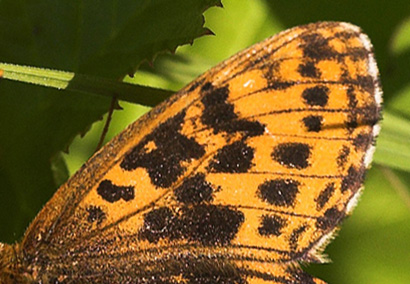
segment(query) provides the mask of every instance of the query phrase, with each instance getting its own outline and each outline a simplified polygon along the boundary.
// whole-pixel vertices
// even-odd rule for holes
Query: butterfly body
[[[369,165],[380,118],[381,98],[377,70],[368,38],[356,27],[347,23],[323,22],[294,28],[281,33],[241,52],[210,70],[127,128],[91,158],[50,200],[29,227],[22,242],[13,249],[6,245],[0,248],[0,280],[13,277],[22,283],[200,283],[272,284],[277,283],[324,283],[300,270],[297,263],[326,261],[320,252],[344,217],[349,214],[361,190],[365,171]]]

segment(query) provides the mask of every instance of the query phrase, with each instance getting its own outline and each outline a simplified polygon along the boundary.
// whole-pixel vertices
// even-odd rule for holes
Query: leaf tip
[[[214,36],[215,34],[213,31],[207,28],[204,28],[204,31],[201,36],[211,35]]]
[[[217,7],[224,8],[223,3],[220,1],[219,1],[214,5]]]

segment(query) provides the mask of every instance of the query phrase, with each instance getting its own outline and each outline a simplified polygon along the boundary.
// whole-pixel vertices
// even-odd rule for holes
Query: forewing
[[[66,185],[62,186],[29,228],[23,246],[27,258],[43,277],[85,282],[134,281],[138,283],[194,283],[229,283],[268,283],[321,283],[293,267],[299,262],[323,261],[318,251],[352,207],[362,186],[365,169],[369,166],[380,113],[381,93],[370,43],[357,27],[344,23],[323,22],[287,30],[236,55],[212,69],[129,127],[94,156]]]

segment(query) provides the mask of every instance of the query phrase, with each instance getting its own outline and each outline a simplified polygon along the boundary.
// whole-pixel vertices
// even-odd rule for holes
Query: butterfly
[[[286,30],[237,54],[206,72],[180,91],[129,126],[93,156],[66,184],[62,185],[29,226],[21,243],[13,245],[0,244],[0,278],[3,283],[124,283],[169,284],[177,283],[254,284],[325,283],[306,273],[299,267],[300,263],[325,262],[326,258],[321,253],[341,222],[352,210],[362,189],[365,171],[369,167],[379,126],[382,99],[377,67],[368,37],[356,26],[341,22],[319,22]]]

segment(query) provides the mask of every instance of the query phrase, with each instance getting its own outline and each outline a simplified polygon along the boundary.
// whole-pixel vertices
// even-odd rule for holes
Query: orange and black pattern
[[[368,38],[355,26],[346,23],[321,22],[287,30],[241,52],[210,70],[130,126],[91,158],[66,184],[62,186],[29,227],[21,244],[0,247],[0,278],[7,283],[69,283],[224,284],[325,283],[302,271],[297,264],[326,261],[321,251],[345,216],[350,213],[360,193],[365,173],[370,163],[381,114],[381,94],[377,68]]]

